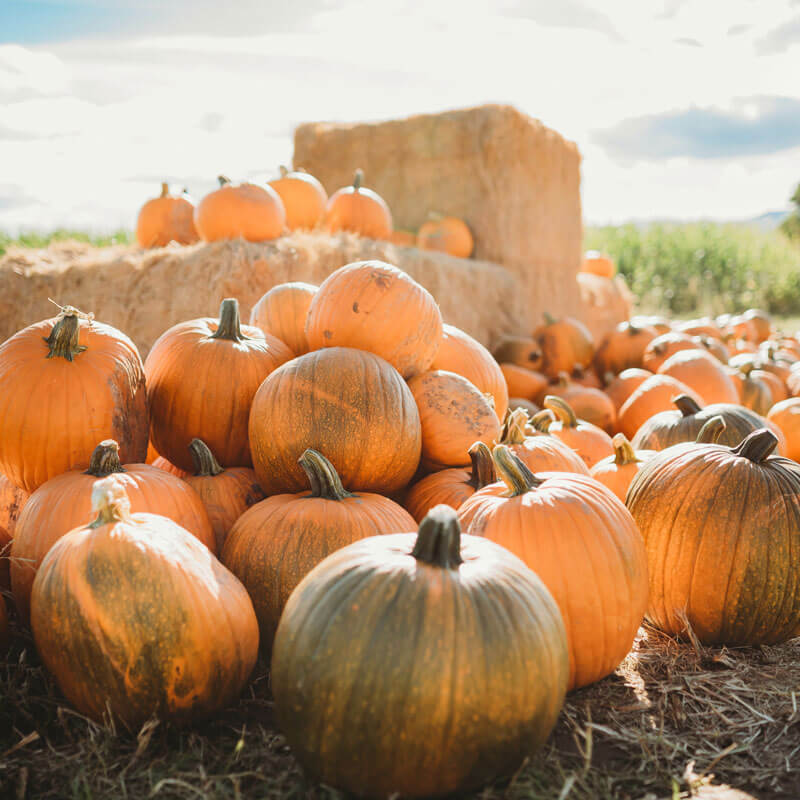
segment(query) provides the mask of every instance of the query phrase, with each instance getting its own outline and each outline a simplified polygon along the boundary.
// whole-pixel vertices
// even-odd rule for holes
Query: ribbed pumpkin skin
[[[300,282],[290,282],[273,287],[260,298],[251,310],[250,325],[257,327],[266,334],[276,337],[286,344],[295,356],[304,354],[310,350],[305,332],[306,319],[311,302],[318,288],[311,284]]]
[[[659,374],[670,376],[683,383],[696,392],[705,404],[716,403],[739,403],[739,394],[733,382],[720,362],[705,350],[691,349],[676,353],[666,360],[658,369]]]
[[[735,404],[713,404],[701,408],[695,413],[685,414],[677,409],[661,412],[655,415],[642,426],[631,441],[634,449],[655,450],[659,451],[676,444],[684,442],[694,442],[698,433],[705,423],[713,417],[719,415],[723,417],[726,427],[720,434],[717,444],[735,446],[746,436],[753,431],[767,426],[766,420],[751,410]]]
[[[619,411],[617,428],[627,437],[632,440],[641,426],[657,413],[673,409],[672,399],[678,395],[686,394],[692,397],[698,404],[702,405],[702,401],[698,394],[681,382],[669,376],[661,375],[654,375],[642,383],[628,398]]]
[[[653,450],[640,450],[626,454],[619,451],[615,437],[615,454],[607,457],[595,464],[590,471],[591,477],[598,481],[611,491],[621,502],[625,503],[629,486],[635,476],[643,467],[646,462],[657,453]],[[627,443],[629,448],[631,443]]]
[[[10,589],[9,560],[11,542],[14,536],[17,520],[29,496],[25,491],[13,485],[6,476],[0,474],[0,590]]]
[[[144,371],[139,353],[131,340],[115,328],[95,321],[80,320],[79,345],[87,347],[70,361],[62,357],[47,358],[49,349],[45,340],[58,322],[57,318],[33,324],[0,344],[0,472],[29,493],[51,478],[69,470],[88,467],[92,452],[100,439],[113,438],[119,443],[122,458],[127,461],[143,462],[147,451],[148,412]]]
[[[477,490],[471,485],[472,475],[471,470],[467,468],[450,468],[427,475],[412,486],[405,499],[405,507],[417,523],[421,522],[427,513],[437,505],[446,505],[457,510],[464,501]]]
[[[314,497],[307,491],[297,494],[274,495],[255,505],[239,518],[228,535],[221,560],[243,583],[252,599],[260,627],[262,647],[269,652],[284,607],[292,591],[311,570],[333,552],[354,542],[367,537],[404,531],[416,525],[406,510],[391,500],[378,494],[361,493],[339,500]]]
[[[67,699],[83,714],[101,721],[108,705],[112,713],[134,731],[153,715],[181,719],[195,718],[223,708],[236,698],[252,672],[258,652],[258,628],[251,602],[243,586],[200,542],[169,519],[150,514],[135,514],[132,521],[75,530],[60,539],[49,552],[38,573],[32,592],[31,621],[37,649]]]
[[[650,601],[647,616],[658,627],[673,635],[684,631],[683,610],[697,637],[705,644],[776,644],[800,633],[800,529],[800,467],[788,459],[774,456],[759,464],[733,454],[728,447],[706,444],[671,448],[657,455],[635,478],[629,490],[628,505],[645,539],[650,576]]]
[[[618,375],[610,379],[604,389],[605,392],[618,412],[631,394],[646,380],[654,374],[644,369],[631,368],[623,371]]]
[[[564,376],[564,380],[547,386],[536,401],[543,404],[545,396],[550,394],[560,397],[566,401],[572,408],[577,417],[588,422],[609,434],[613,434],[616,424],[616,410],[610,398],[600,389],[580,384]]]
[[[201,238],[207,242],[230,239],[241,237],[248,241],[255,242],[275,239],[281,235],[285,226],[286,214],[281,198],[271,187],[245,183],[237,186],[227,183],[202,198],[195,209],[194,216],[195,226]]]
[[[382,197],[372,190],[358,186],[344,187],[336,191],[328,200],[323,224],[330,232],[349,231],[377,240],[388,240],[392,234],[393,224],[390,209]]]
[[[536,398],[548,385],[547,378],[540,373],[508,362],[502,362],[499,367],[504,376],[510,397],[516,397],[535,402]]]
[[[545,741],[560,711],[566,683],[567,661],[563,624],[555,604],[540,580],[511,555],[489,541],[461,536],[461,566],[445,568],[418,562],[412,554],[416,535],[407,533],[369,538],[334,553],[306,577],[290,598],[276,634],[271,671],[277,719],[296,757],[315,780],[369,797],[424,797],[466,792],[513,771]]]
[[[420,374],[407,383],[419,410],[422,435],[422,459],[427,465],[451,467],[470,464],[469,449],[477,440],[491,446],[500,434],[500,424],[491,404],[483,394],[465,378],[452,372],[438,370]]]
[[[175,325],[159,337],[146,359],[145,368],[151,411],[151,440],[158,453],[183,470],[190,471],[193,466],[188,446],[193,438],[200,438],[210,447],[222,466],[250,466],[252,462],[248,439],[248,420],[253,397],[264,379],[277,367],[293,358],[293,354],[283,342],[255,327],[240,326],[244,338],[239,341],[211,338],[219,326],[219,319],[200,318]]]
[[[636,326],[628,322],[623,322],[603,338],[594,355],[593,363],[598,375],[604,375],[609,372],[616,375],[629,368],[641,368],[645,350],[650,342],[658,335],[654,328]]]
[[[374,353],[387,361],[407,379],[428,369],[438,351],[443,335],[443,324],[438,306],[429,292],[402,271],[384,262],[373,260],[352,263],[334,271],[320,286],[309,308],[306,325],[306,334],[310,348],[314,350],[326,347],[350,347]]]
[[[151,466],[183,479],[192,474],[191,471],[183,470],[172,463],[162,456],[158,456],[152,461]]]
[[[470,258],[474,248],[474,240],[470,229],[462,219],[454,217],[444,217],[444,218],[426,221],[420,228],[417,235],[417,248],[424,250],[432,250],[446,253],[455,257],[464,258]]]
[[[306,448],[312,448],[325,454],[333,464],[345,485],[352,491],[370,491],[389,494],[405,487],[414,475],[419,463],[421,448],[421,431],[419,413],[408,386],[387,362],[373,354],[349,348],[326,348],[302,356],[278,368],[262,384],[253,400],[249,427],[254,466],[259,484],[267,495],[304,490],[309,483],[297,461]]]
[[[589,469],[577,452],[549,433],[538,432],[528,435],[527,416],[513,412],[506,421],[498,443],[503,444],[533,472],[572,472],[585,475],[589,475]]]
[[[786,455],[796,461],[800,460],[800,398],[790,398],[774,405],[770,410],[767,416],[767,420],[780,429],[786,440],[787,446]]]
[[[495,413],[500,421],[504,418],[508,405],[508,389],[504,375],[497,362],[488,350],[476,340],[456,327],[444,323],[442,340],[438,351],[430,366],[430,370],[444,370],[458,374],[465,378],[483,393],[487,393],[493,396]]]
[[[169,196],[168,187],[164,186],[164,191],[160,197],[149,200],[142,206],[137,219],[136,238],[140,246],[144,248],[164,247],[172,241],[182,244],[192,244],[199,239],[193,220],[194,206],[185,196]]]
[[[322,185],[314,176],[304,172],[287,172],[279,178],[269,182],[269,186],[280,196],[285,210],[286,218],[285,224],[289,230],[304,229],[310,230],[316,227],[323,218],[328,200],[327,193]]]
[[[78,471],[71,471],[50,480],[33,493],[19,517],[11,552],[12,559],[10,568],[12,589],[17,608],[23,619],[28,617],[31,592],[35,577],[45,556],[54,544],[69,531],[85,525],[93,519],[91,496],[97,477]],[[133,512],[157,513],[172,520],[193,535],[214,553],[216,549],[214,533],[206,510],[199,496],[181,479],[155,467],[142,464],[127,464],[122,473],[113,473],[115,478],[125,487]]]
[[[644,369],[655,373],[666,360],[676,353],[688,349],[696,349],[697,345],[695,339],[687,334],[673,331],[657,337],[650,342],[644,352],[642,365]]]
[[[567,318],[558,321],[548,320],[534,332],[534,338],[540,346],[542,352],[543,364],[542,370],[548,377],[555,378],[562,372],[570,372],[576,365],[587,366],[591,363],[594,350],[592,335],[581,321]]]
[[[562,613],[570,648],[570,677],[568,689],[585,686],[611,673],[628,653],[645,612],[648,587],[647,568],[643,542],[634,522],[624,505],[607,489],[589,476],[558,473],[538,473],[536,477],[545,480],[539,486],[516,497],[510,497],[506,484],[499,482],[480,489],[460,507],[459,520],[465,532],[487,538],[505,547],[530,567],[550,590]]]

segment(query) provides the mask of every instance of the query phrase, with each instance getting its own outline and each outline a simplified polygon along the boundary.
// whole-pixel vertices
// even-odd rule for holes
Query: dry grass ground
[[[708,800],[800,798],[800,639],[779,647],[740,650],[706,649],[690,642],[678,643],[645,626],[627,659],[615,674],[596,685],[571,695],[548,746],[511,779],[470,796],[481,800],[522,799],[572,800],[704,798]],[[157,723],[148,724],[135,736],[87,721],[66,706],[35,654],[30,637],[18,629],[10,653],[0,664],[0,798],[335,798],[339,793],[306,781],[274,724],[272,702],[265,665],[260,663],[253,681],[238,705],[204,724],[185,729]]]

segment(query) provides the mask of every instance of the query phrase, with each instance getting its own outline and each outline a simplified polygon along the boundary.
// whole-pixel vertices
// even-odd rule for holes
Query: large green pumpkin
[[[274,644],[271,679],[278,721],[299,761],[315,779],[358,795],[420,797],[467,791],[514,771],[547,739],[563,703],[569,670],[565,629],[557,606],[539,578],[507,550],[485,539],[461,535],[454,509],[438,505],[423,519],[418,532],[371,537],[337,551],[311,571],[291,595],[280,622]]]

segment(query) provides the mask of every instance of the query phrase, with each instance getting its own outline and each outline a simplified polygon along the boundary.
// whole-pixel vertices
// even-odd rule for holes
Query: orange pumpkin
[[[250,414],[249,432],[254,464],[259,484],[267,496],[280,492],[304,490],[308,480],[297,461],[307,447],[324,452],[334,465],[345,483],[352,491],[371,491],[389,494],[403,489],[415,474],[420,460],[421,444],[420,416],[413,395],[397,371],[388,363],[374,354],[355,349],[335,347],[314,351],[284,364],[267,377],[255,395]]]
[[[577,418],[573,409],[563,398],[549,395],[544,400],[544,407],[554,415],[554,421],[547,426],[546,430],[576,452],[590,469],[599,461],[615,452],[611,438],[603,429],[584,420]]]
[[[581,271],[587,273],[610,279],[616,275],[616,266],[613,260],[609,257],[595,250],[590,250],[585,253],[584,259],[581,267]]]
[[[136,226],[136,240],[142,248],[163,247],[173,241],[183,245],[195,243],[199,238],[193,221],[194,205],[185,193],[178,197],[169,195],[169,187],[167,183],[161,183],[161,196],[147,201],[140,210]]]
[[[264,294],[251,309],[249,324],[258,328],[264,333],[276,337],[286,344],[293,355],[302,355],[310,350],[305,331],[305,326],[309,308],[318,287],[311,284],[300,282],[289,282],[275,286]]]
[[[494,410],[499,420],[504,418],[508,404],[508,390],[505,377],[499,365],[486,348],[470,336],[452,325],[444,324],[442,341],[439,350],[430,366],[430,370],[444,370],[458,374],[470,381],[479,391],[492,396],[494,403]]]
[[[531,338],[506,336],[500,339],[493,351],[495,359],[501,363],[508,363],[534,371],[540,370],[542,365],[542,352],[538,343]]]
[[[436,370],[417,375],[407,382],[419,410],[422,435],[422,461],[428,469],[463,466],[470,464],[469,448],[478,440],[490,445],[500,436],[500,424],[491,403],[474,385],[460,375],[442,370]]]
[[[252,469],[243,467],[222,468],[207,445],[199,439],[193,439],[189,446],[194,464],[194,473],[183,479],[195,490],[205,506],[215,536],[216,552],[221,553],[226,536],[237,519],[250,507],[264,498],[264,494],[257,482],[256,474]]]
[[[658,336],[657,331],[650,327],[640,327],[630,322],[623,322],[603,338],[594,355],[593,363],[596,371],[601,375],[609,373],[618,374],[627,369],[641,367],[646,349],[652,340]]]
[[[352,263],[338,269],[323,282],[312,300],[307,317],[306,330],[309,345],[312,350],[328,347],[350,347],[372,352],[389,362],[405,379],[428,370],[439,349],[443,335],[443,323],[438,306],[430,293],[404,272],[382,261],[373,260]]]
[[[285,211],[285,225],[289,230],[306,229],[313,229],[319,224],[324,215],[328,199],[326,191],[320,182],[312,175],[303,171],[290,171],[284,166],[280,166],[280,178],[270,181],[268,185],[275,191],[282,201]]]
[[[752,308],[745,311],[742,317],[749,325],[753,335],[753,341],[760,343],[769,339],[772,334],[772,322],[771,318],[766,312]]]
[[[468,225],[461,219],[456,217],[436,215],[431,215],[430,219],[421,225],[417,235],[417,245],[419,249],[439,251],[460,258],[470,258],[474,249],[474,240]]]
[[[219,319],[202,318],[180,323],[167,330],[154,344],[145,363],[151,412],[151,440],[157,451],[175,465],[188,472],[194,467],[188,447],[193,438],[201,438],[212,450],[222,466],[248,466],[252,464],[248,440],[248,421],[252,400],[261,383],[276,367],[292,359],[293,354],[282,341],[252,326],[241,326],[237,299],[222,300]]]
[[[330,232],[350,231],[372,239],[389,240],[393,229],[392,217],[389,207],[381,196],[372,190],[363,187],[363,172],[359,169],[355,173],[352,185],[337,190],[330,198],[327,205],[325,217],[325,225]]]
[[[547,377],[538,372],[506,362],[501,362],[500,368],[505,379],[509,395],[515,397],[533,401],[545,390],[548,385]]]
[[[624,503],[626,499],[628,488],[635,475],[643,467],[644,463],[655,455],[656,451],[650,450],[642,450],[636,451],[624,434],[618,433],[613,438],[614,454],[599,461],[591,468],[590,475],[609,489],[619,499]]]
[[[767,415],[767,420],[777,426],[785,436],[787,449],[785,454],[795,461],[800,461],[800,398],[789,398],[775,404],[769,411]]]
[[[671,356],[680,351],[690,349],[696,349],[697,344],[693,337],[679,332],[671,332],[657,337],[648,344],[643,355],[642,364],[643,368],[654,373],[658,371],[661,365]]]
[[[188,531],[212,551],[216,553],[216,542],[209,517],[201,498],[182,480],[158,468],[144,464],[120,464],[117,442],[106,439],[96,447],[87,471],[71,471],[53,478],[33,492],[19,516],[11,551],[11,583],[16,606],[23,619],[28,617],[31,591],[38,568],[53,544],[68,532],[89,522],[92,514],[92,488],[96,480],[113,475],[124,489],[134,510],[164,515]]]
[[[657,413],[673,409],[673,398],[679,395],[687,395],[699,405],[703,403],[698,394],[681,382],[667,375],[654,375],[647,379],[633,392],[620,409],[618,417],[618,429],[630,439],[634,437],[641,426]]]
[[[647,561],[643,543],[635,522],[623,504],[607,489],[589,476],[559,473],[534,474],[502,444],[494,449],[496,469],[503,482],[488,485],[466,500],[459,510],[459,520],[465,533],[485,537],[504,546],[533,569],[551,591],[561,611],[567,631],[570,654],[570,689],[587,685],[611,673],[629,651],[645,611],[648,595]]]
[[[704,350],[690,349],[675,353],[662,363],[658,370],[658,374],[670,376],[681,382],[697,393],[705,404],[720,403],[738,403],[739,394],[733,382],[717,359]]]
[[[758,370],[754,370],[754,365],[750,363],[743,366],[736,370],[730,370],[729,376],[737,390],[738,402],[745,407],[751,409],[760,415],[765,416],[773,404],[772,387],[758,377]]]
[[[571,472],[588,475],[589,471],[583,460],[576,451],[546,431],[539,431],[534,427],[529,431],[529,417],[523,409],[515,409],[509,413],[504,423],[498,443],[508,447],[530,470],[537,472]],[[549,417],[551,412],[544,412]]]
[[[696,337],[698,346],[703,348],[718,360],[721,364],[727,364],[729,359],[730,354],[728,349],[724,342],[716,338],[702,335]]]
[[[152,461],[151,466],[159,469],[183,479],[191,475],[190,471],[183,470],[170,462],[162,456],[158,456]]]
[[[520,409],[524,410],[529,416],[533,416],[541,410],[539,406],[535,403],[523,398],[509,397],[508,412]]]
[[[403,247],[417,247],[417,237],[415,233],[411,231],[399,230],[393,230],[389,238],[389,240],[392,244]]]
[[[597,389],[602,389],[602,384],[600,378],[595,370],[591,368],[588,369],[576,364],[569,376],[570,380],[576,384],[590,388]]]
[[[654,374],[644,369],[631,368],[623,371],[618,376],[606,375],[606,385],[604,389],[605,392],[618,412],[631,394],[646,380]]]
[[[363,538],[413,529],[414,521],[404,508],[382,495],[369,493],[352,493],[344,489],[335,468],[320,452],[309,449],[298,459],[312,489],[296,494],[279,494],[259,502],[241,516],[230,531],[221,560],[243,583],[252,598],[259,623],[262,647],[270,651],[280,616],[291,593],[309,571],[334,551]]]
[[[0,474],[0,591],[10,589],[9,563],[11,544],[15,531],[17,520],[29,496],[27,492],[13,485],[6,476]]]
[[[700,337],[702,336],[711,337],[719,341],[724,339],[723,333],[716,321],[708,317],[704,317],[676,323],[675,330],[693,337]]]
[[[73,308],[66,306],[58,317],[34,324],[20,331],[0,345],[0,470],[14,484],[30,493],[50,478],[72,469],[86,468],[99,438],[116,438],[125,461],[144,461],[148,444],[148,413],[144,369],[137,349],[129,338],[113,327],[83,317]]]
[[[582,322],[569,318],[557,320],[545,312],[544,316],[545,322],[534,333],[533,337],[541,348],[543,363],[542,370],[548,377],[555,378],[561,372],[570,372],[576,365],[589,366],[595,349],[591,334]]]
[[[771,404],[783,401],[789,397],[789,393],[785,383],[778,375],[763,368],[756,368],[751,371],[748,376],[752,380],[759,380],[769,388]],[[763,412],[758,412],[765,415],[768,409]]]
[[[79,712],[101,723],[108,712],[135,733],[152,716],[188,720],[224,708],[235,699],[249,678],[258,656],[258,628],[252,604],[243,586],[197,539],[169,518],[152,514],[131,514],[124,488],[115,476],[94,483],[91,508],[94,520],[64,535],[48,553],[37,574],[31,597],[31,620],[36,649],[65,696]]]
[[[220,187],[205,196],[196,207],[194,214],[194,222],[201,239],[207,242],[240,238],[253,242],[272,240],[282,235],[286,222],[286,212],[280,196],[269,186],[261,186],[246,182],[235,186],[225,176],[219,176]]]
[[[576,416],[602,429],[610,434],[614,432],[616,424],[616,410],[611,400],[602,390],[578,384],[573,381],[563,372],[557,381],[548,385],[541,395],[536,398],[537,402],[543,404],[547,394],[562,398],[571,406]]]

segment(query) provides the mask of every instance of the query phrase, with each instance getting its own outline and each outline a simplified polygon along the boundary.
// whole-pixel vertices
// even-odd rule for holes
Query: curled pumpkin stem
[[[702,409],[700,405],[688,394],[682,394],[672,398],[671,401],[682,414],[684,418],[699,413]]]
[[[716,415],[705,422],[697,435],[695,442],[702,444],[716,444],[727,427],[724,418],[720,415]]]
[[[473,444],[469,449],[469,454],[472,464],[471,477],[468,484],[477,491],[485,486],[495,482],[497,479],[491,451],[485,443],[478,441]]]
[[[541,485],[544,481],[536,476],[506,445],[499,444],[494,447],[493,458],[498,475],[508,488],[511,497],[519,496]]]
[[[525,441],[526,435],[525,429],[529,422],[529,418],[527,412],[522,408],[518,408],[507,412],[498,442],[505,445],[521,444]]]
[[[761,463],[774,451],[778,443],[778,438],[773,432],[766,428],[762,428],[751,433],[743,439],[741,443],[731,450],[735,455],[744,457],[755,463]]]
[[[541,433],[549,433],[549,428],[556,419],[555,415],[549,409],[544,409],[535,414],[530,420],[532,428]]]
[[[188,447],[192,458],[195,469],[195,475],[204,477],[220,475],[225,469],[218,462],[209,447],[200,438],[193,438]]]
[[[552,395],[547,395],[544,400],[544,407],[555,415],[556,419],[561,422],[564,427],[575,428],[578,424],[578,420],[571,406],[562,398]]]
[[[319,452],[310,448],[305,450],[297,461],[308,477],[311,489],[311,496],[331,500],[340,501],[355,495],[344,489],[339,475],[332,463]]]
[[[628,464],[642,462],[636,453],[631,443],[623,433],[617,433],[612,439],[615,455],[615,464],[618,466],[624,466]]]

